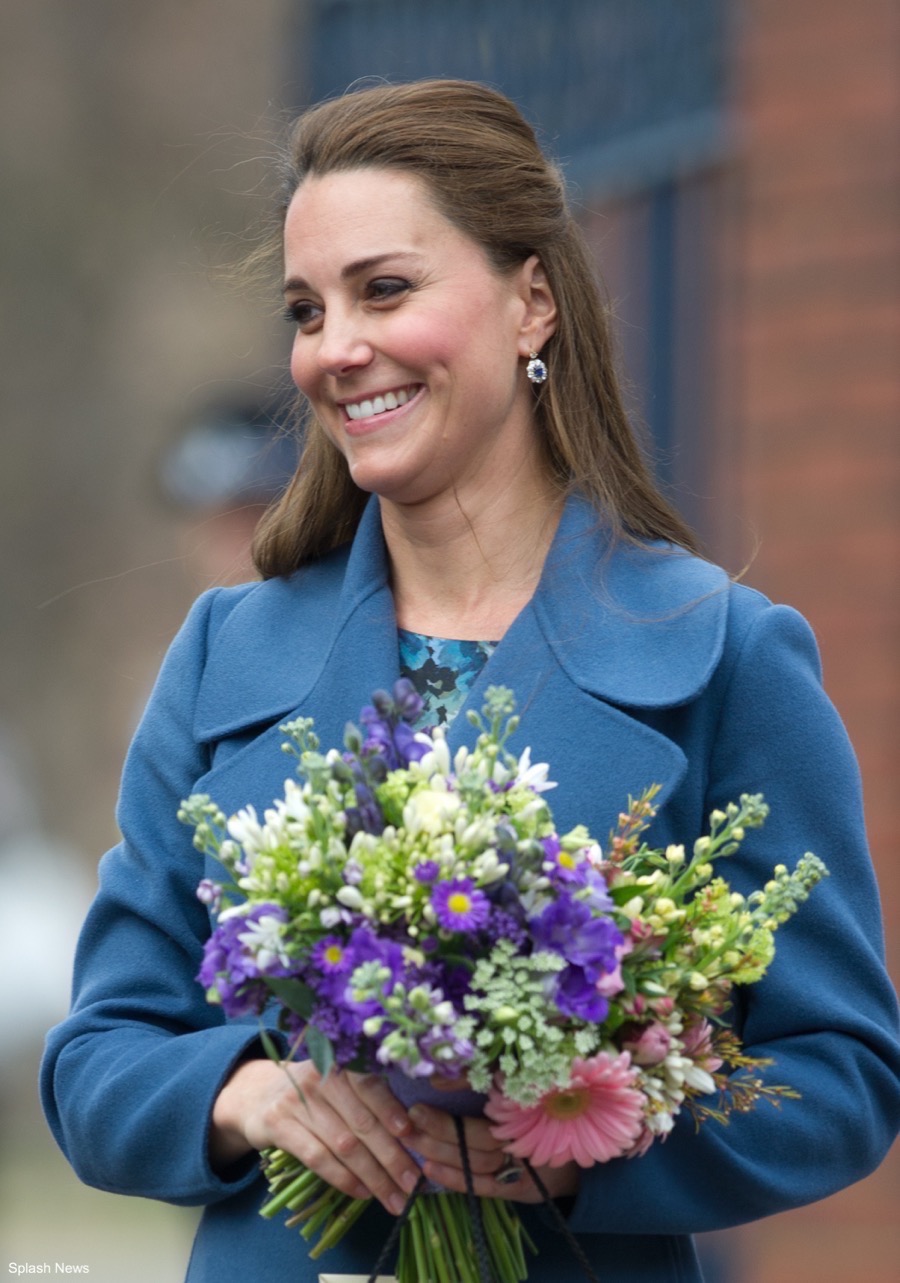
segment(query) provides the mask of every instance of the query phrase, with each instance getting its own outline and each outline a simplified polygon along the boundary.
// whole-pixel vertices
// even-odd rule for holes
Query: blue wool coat
[[[841,723],[822,690],[814,637],[798,614],[728,580],[722,571],[682,552],[610,544],[591,507],[570,498],[535,595],[497,647],[466,701],[478,709],[488,683],[513,688],[523,719],[514,748],[529,746],[560,784],[550,798],[560,829],[584,822],[602,840],[628,798],[655,781],[662,786],[653,842],[690,842],[704,830],[709,812],[746,792],[763,792],[772,809],[765,828],[751,832],[726,871],[736,889],[746,892],[765,883],[773,866],[815,850],[832,873],[777,937],[777,957],[764,981],[740,993],[736,1018],[749,1051],[774,1058],[770,1080],[794,1086],[803,1098],[695,1129],[687,1117],[643,1158],[610,1162],[585,1172],[569,1219],[604,1283],[698,1283],[691,1233],[728,1227],[818,1199],[872,1171],[895,1138],[900,1112],[900,1056],[895,999],[884,967],[878,895],[866,847],[857,767]],[[258,1038],[253,1020],[226,1022],[195,981],[210,920],[193,892],[205,869],[175,811],[191,791],[206,791],[229,813],[251,802],[262,810],[281,792],[286,769],[278,725],[290,716],[313,715],[323,745],[341,744],[345,721],[399,674],[396,627],[377,503],[371,502],[353,544],[286,579],[209,592],[198,601],[168,655],[126,762],[119,812],[123,841],[102,860],[99,892],[79,943],[72,1013],[49,1037],[42,1073],[43,1100],[54,1134],[81,1178],[102,1189],[206,1207],[189,1267],[189,1283],[245,1283],[249,1279],[317,1280],[298,1234],[257,1217],[264,1188],[250,1163],[230,1180],[219,1179],[206,1160],[206,1136],[212,1103],[235,1062]],[[322,1265],[329,1270],[367,1274],[391,1223],[376,1206]],[[534,1283],[580,1276],[542,1210],[524,1213],[542,1252],[530,1271]],[[462,714],[449,731],[452,747],[475,734]]]

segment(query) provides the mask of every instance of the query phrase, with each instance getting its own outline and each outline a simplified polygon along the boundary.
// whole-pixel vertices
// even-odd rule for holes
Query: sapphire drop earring
[[[526,375],[531,383],[537,385],[544,383],[546,381],[548,374],[547,366],[540,358],[536,352],[532,351],[529,355],[529,359],[526,366]]]

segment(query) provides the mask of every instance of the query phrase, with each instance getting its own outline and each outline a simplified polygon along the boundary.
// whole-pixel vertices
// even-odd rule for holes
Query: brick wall
[[[741,559],[755,555],[747,579],[771,596],[795,605],[810,619],[820,640],[827,686],[846,722],[858,752],[866,790],[868,827],[883,896],[893,974],[900,977],[900,864],[895,856],[900,819],[900,502],[900,6],[890,0],[747,0],[742,8],[736,90],[741,142],[731,183],[725,251],[729,285],[727,401],[722,418],[734,434],[727,456],[739,481],[721,486],[734,508],[719,518],[739,538]],[[741,1283],[895,1283],[900,1277],[900,1153],[896,1151],[877,1174],[844,1194],[741,1233]]]

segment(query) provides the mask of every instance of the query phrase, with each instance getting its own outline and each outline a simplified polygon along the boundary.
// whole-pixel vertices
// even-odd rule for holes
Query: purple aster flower
[[[550,877],[552,884],[559,886],[583,886],[586,879],[587,862],[576,853],[564,851],[556,834],[540,841],[544,851],[543,871]]]
[[[345,974],[350,966],[351,959],[343,941],[338,936],[328,936],[317,942],[311,953],[311,963],[324,975]]]
[[[473,932],[487,925],[490,909],[490,904],[485,894],[475,887],[471,879],[454,879],[438,884],[433,891],[431,900],[439,925],[446,930],[461,932]]]
[[[440,871],[440,865],[435,861],[424,861],[416,866],[414,870],[414,876],[419,883],[428,884],[433,883],[439,875]]]

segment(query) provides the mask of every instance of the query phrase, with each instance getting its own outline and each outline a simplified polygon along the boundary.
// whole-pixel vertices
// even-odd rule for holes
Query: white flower
[[[305,823],[310,815],[310,810],[303,796],[303,789],[296,780],[289,778],[285,782],[284,789],[285,793],[284,810],[287,818]]]
[[[358,911],[362,910],[364,906],[363,898],[358,889],[353,886],[343,885],[336,893],[335,897],[341,904],[350,909]]]
[[[557,783],[548,780],[549,765],[545,763],[531,763],[530,752],[530,747],[526,747],[519,759],[515,780],[515,784],[525,786],[539,793],[557,787]]]
[[[684,1075],[684,1081],[686,1086],[701,1094],[710,1094],[716,1090],[716,1085],[711,1075],[694,1062],[688,1062]]]
[[[588,863],[595,868],[601,868],[604,863],[604,859],[601,847],[598,843],[594,842],[583,848],[583,853]]]
[[[461,805],[461,799],[456,793],[435,788],[421,789],[412,795],[404,807],[403,816],[404,824],[410,834],[422,832],[437,834],[456,815]]]
[[[265,849],[266,843],[265,831],[259,820],[256,810],[252,805],[240,810],[227,821],[227,828],[230,836],[243,847],[248,856],[252,856]]]
[[[426,777],[437,774],[446,776],[450,774],[451,766],[450,754],[443,732],[443,728],[439,727],[434,730],[431,750],[422,757],[419,763],[419,768]],[[422,737],[417,736],[420,742],[429,742],[428,736]]]
[[[286,967],[290,960],[284,948],[283,931],[285,924],[282,919],[274,915],[267,914],[261,916],[258,920],[247,924],[247,929],[239,934],[239,940],[248,947],[255,957],[260,970],[265,971],[276,961]]]

